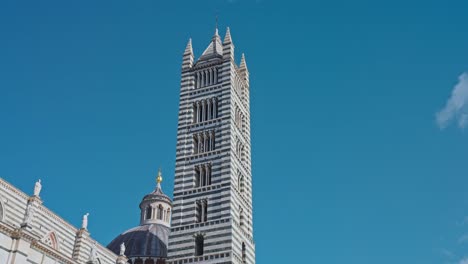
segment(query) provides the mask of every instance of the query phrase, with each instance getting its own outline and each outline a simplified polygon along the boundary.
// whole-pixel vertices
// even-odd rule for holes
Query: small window
[[[146,210],[146,219],[151,219],[152,217],[152,210],[151,206],[148,206]]]
[[[157,219],[162,220],[163,210],[163,209],[162,205],[160,205],[158,206],[157,215]]]
[[[242,244],[242,260],[245,264],[246,260],[246,247],[244,241]]]
[[[196,222],[201,222],[202,218],[202,206],[200,201],[199,200],[196,204]]]
[[[195,239],[195,256],[202,256],[204,253],[204,237],[201,235],[197,235]]]
[[[169,207],[167,210],[166,218],[166,222],[168,222],[169,224],[171,217],[171,213],[170,215],[171,210]]]

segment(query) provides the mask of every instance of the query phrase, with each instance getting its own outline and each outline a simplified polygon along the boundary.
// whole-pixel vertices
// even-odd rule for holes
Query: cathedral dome
[[[123,243],[125,250],[124,255],[130,259],[136,259],[141,257],[158,259],[167,257],[167,251],[168,239],[170,231],[170,226],[172,203],[171,199],[162,191],[160,184],[162,181],[161,171],[158,171],[157,185],[154,191],[144,196],[139,206],[141,210],[140,219],[140,225],[130,229],[122,233],[106,247],[118,255],[121,249]]]
[[[166,258],[167,254],[168,237],[170,231],[169,227],[157,224],[148,224],[135,227],[123,233],[113,240],[113,241],[106,247],[115,253],[118,254],[120,250],[120,246],[123,242],[126,248],[124,255],[130,258],[143,257]]]

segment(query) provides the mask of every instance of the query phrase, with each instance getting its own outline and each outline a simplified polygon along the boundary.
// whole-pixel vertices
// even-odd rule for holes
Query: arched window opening
[[[204,237],[201,235],[197,235],[195,238],[195,256],[202,256],[204,253]]]
[[[146,210],[146,217],[144,218],[148,219],[151,219],[152,217],[152,210],[151,206],[148,206]]]
[[[207,220],[207,211],[208,213],[207,205],[207,201],[205,200],[200,200],[196,202],[195,217],[196,215],[196,222],[200,223],[201,222],[206,222]]]
[[[162,205],[160,205],[158,206],[157,215],[157,219],[162,220],[163,210],[163,209]]]
[[[244,191],[244,176],[241,174],[239,174],[238,179],[238,189],[242,194]]]
[[[205,222],[207,221],[208,210],[207,206],[207,202],[206,199],[203,203],[203,215],[202,219],[204,223]]]
[[[245,264],[246,260],[246,247],[244,241],[242,244],[242,260]]]
[[[196,210],[195,214],[196,216],[196,220],[197,222],[201,222],[202,216],[202,206],[200,201],[197,201],[196,206]]]
[[[239,219],[240,227],[243,228],[244,226],[244,213],[242,208],[240,208],[239,216],[240,214]]]
[[[169,207],[167,210],[166,218],[166,222],[168,222],[169,224],[171,217],[171,210]]]
[[[200,185],[200,170],[199,166],[195,166],[195,187],[199,187]]]
[[[195,175],[194,182],[194,187],[196,188],[211,185],[211,178],[212,174],[211,169],[211,164],[207,163],[204,164],[194,165],[194,177]]]
[[[202,100],[203,110],[203,114],[202,121],[206,121],[208,120],[207,115],[208,110],[207,108],[207,104],[206,100]]]
[[[193,105],[193,118],[192,122],[195,123],[197,123],[198,122],[197,117],[197,113],[198,115],[197,110],[197,106],[195,102]]]

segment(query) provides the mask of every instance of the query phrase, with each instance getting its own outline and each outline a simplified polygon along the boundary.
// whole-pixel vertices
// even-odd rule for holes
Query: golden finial
[[[162,181],[163,180],[161,172],[161,168],[159,168],[157,178],[156,180],[159,185]]]

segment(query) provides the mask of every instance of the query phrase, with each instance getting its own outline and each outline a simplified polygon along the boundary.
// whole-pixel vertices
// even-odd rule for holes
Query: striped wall
[[[255,263],[255,246],[253,241],[251,168],[249,87],[248,72],[244,62],[242,69],[234,63],[234,49],[228,28],[223,45],[223,50],[210,56],[204,55],[203,59],[195,62],[190,39],[183,57],[177,137],[173,208],[171,233],[169,239],[169,263],[246,263],[251,264]],[[202,122],[194,122],[194,102],[214,97],[218,100],[218,109],[216,118]],[[193,134],[204,131],[215,131],[215,150],[194,154]],[[211,185],[200,187],[195,187],[195,165],[210,163],[212,168]],[[218,81],[204,87],[195,84],[195,75],[205,70],[218,73]],[[208,218],[206,222],[197,222],[196,213],[196,204],[197,200],[206,200],[208,205]],[[195,256],[195,238],[198,234],[204,236],[204,251],[202,256]],[[236,105],[245,117],[242,129],[235,125],[234,114]],[[245,181],[244,192],[238,189],[238,174],[243,174]],[[244,147],[243,155],[239,156],[236,152],[236,142],[240,142]],[[244,217],[241,225],[240,214],[241,210]],[[212,42],[218,37],[216,32]],[[243,243],[245,249],[243,254]]]
[[[105,247],[101,245],[91,238],[87,230],[83,229],[79,229],[73,226],[43,205],[39,197],[35,196],[29,196],[1,178],[0,180],[0,263],[15,264],[32,263],[36,264],[49,263],[67,263],[71,264],[86,263],[88,260],[92,245],[96,243],[98,257],[101,264],[111,264],[116,263],[117,256]],[[30,225],[21,227],[24,217],[26,209],[28,203],[32,204],[34,211],[33,217]],[[55,243],[49,243],[52,239]]]

